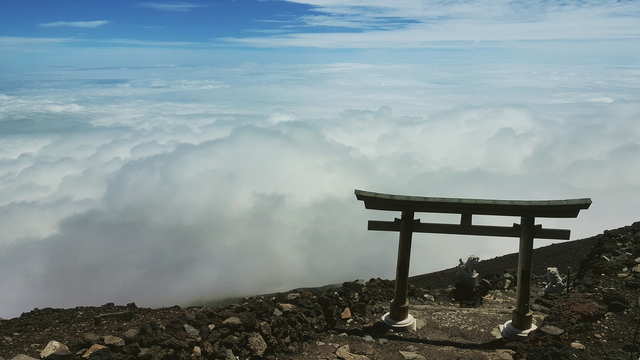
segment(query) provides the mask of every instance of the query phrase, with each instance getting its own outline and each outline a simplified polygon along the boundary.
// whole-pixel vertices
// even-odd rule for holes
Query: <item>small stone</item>
[[[364,341],[367,342],[375,342],[375,341],[372,336],[368,335],[364,335],[363,338]]]
[[[344,345],[342,346],[341,346],[337,349],[336,354],[340,359],[349,360],[363,360],[368,359],[366,356],[362,355],[352,354],[350,351],[349,345]]]
[[[140,348],[140,352],[138,355],[139,358],[151,358],[151,357],[153,354],[153,350],[149,348]]]
[[[60,349],[51,354],[50,354],[45,358],[48,360],[74,360],[75,358],[74,354],[73,354],[67,349]]]
[[[613,312],[622,312],[627,309],[627,305],[621,302],[617,301],[612,301],[608,306],[608,311]]]
[[[183,326],[185,330],[186,333],[191,336],[197,336],[200,334],[199,330],[198,330],[192,326],[188,325],[189,324],[184,324]]]
[[[282,311],[281,311],[278,309],[274,309],[273,313],[275,316],[279,316],[283,315]]]
[[[125,341],[121,338],[114,336],[110,335],[107,335],[103,337],[103,338],[105,345],[109,346],[113,346],[120,347],[125,346]]]
[[[491,332],[491,334],[495,339],[499,339],[503,338],[502,332],[501,331],[499,327],[494,327]]]
[[[389,343],[389,340],[385,338],[381,338],[379,339],[378,340],[379,344],[385,344]]]
[[[242,322],[240,318],[236,317],[230,317],[223,321],[223,324],[228,325],[242,325]]]
[[[514,351],[506,349],[499,349],[495,351],[499,359],[504,360],[512,360],[515,353]]]
[[[429,294],[425,294],[423,297],[425,298],[425,300],[433,302],[434,300],[435,302],[435,300],[434,296],[433,296]]]
[[[634,273],[635,272],[640,273],[640,265],[637,265],[635,266],[631,269]]]
[[[639,257],[635,259],[635,263],[640,263],[640,257]]]
[[[260,332],[264,335],[268,336],[271,335],[271,328],[268,322],[262,322],[259,324],[260,328]]]
[[[99,341],[100,338],[101,337],[96,334],[92,332],[89,332],[84,335],[84,337],[85,339],[90,342],[95,342]]]
[[[415,360],[422,359],[426,359],[425,357],[414,352],[410,351],[405,351],[399,350],[400,354],[402,355],[404,359],[408,360],[417,359]]]
[[[133,356],[137,356],[140,352],[140,347],[138,343],[136,342],[135,342],[125,346],[122,350],[123,353],[129,355]]]
[[[550,335],[554,336],[558,336],[565,332],[564,331],[564,330],[552,325],[545,325],[540,328],[540,330]]]
[[[207,326],[209,327],[208,328],[211,330],[212,330],[216,327],[215,324],[211,324]]]
[[[506,289],[509,287],[512,281],[509,279],[505,279],[504,286],[503,288]]]
[[[10,359],[13,360],[38,360],[35,358],[31,357],[24,354],[20,354]]]
[[[572,342],[571,345],[571,347],[576,348],[574,349],[584,350],[585,348],[586,347],[582,344],[578,342]]]
[[[351,312],[349,308],[350,307],[346,307],[344,311],[341,314],[341,319],[350,319],[351,317]]]
[[[267,345],[263,338],[260,334],[256,333],[251,333],[248,338],[247,343],[247,347],[250,349],[253,356],[262,357],[267,348]]]
[[[291,293],[287,295],[287,299],[290,301],[296,300],[296,299],[300,298],[300,294],[298,293]]]
[[[597,333],[595,333],[594,336],[599,339],[603,338],[601,337],[603,336]]]
[[[238,360],[238,358],[236,357],[231,349],[227,349],[225,353],[225,360]]]
[[[82,358],[88,358],[94,353],[101,350],[106,349],[108,350],[109,349],[105,346],[97,344],[93,344],[83,355]]]
[[[278,304],[284,313],[289,312],[295,310],[295,305],[290,304],[286,303],[285,303]]]
[[[193,352],[192,353],[193,355],[198,357],[201,356],[201,348],[198,346],[194,346]]]
[[[138,335],[139,331],[138,329],[129,329],[124,333],[124,337],[127,339],[132,339],[136,337]]]
[[[619,349],[615,349],[607,350],[605,356],[603,357],[607,360],[638,360],[638,358],[633,354],[631,354],[623,350],[618,348]]]
[[[57,341],[50,341],[47,345],[40,353],[40,357],[43,359],[57,351],[62,350],[64,350],[69,351],[68,347],[61,343]]]
[[[94,321],[95,325],[99,325],[103,323],[108,320],[119,320],[130,321],[133,317],[133,313],[129,311],[123,311],[125,312],[107,313],[98,315],[94,317]]]

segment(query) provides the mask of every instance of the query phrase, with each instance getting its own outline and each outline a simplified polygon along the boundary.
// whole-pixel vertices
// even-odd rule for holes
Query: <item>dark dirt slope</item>
[[[314,292],[301,290],[243,299],[227,306],[147,309],[130,304],[123,306],[108,304],[98,307],[79,307],[71,309],[35,309],[14,319],[0,320],[0,360],[11,360],[20,354],[36,358],[51,340],[62,342],[70,349],[51,356],[46,360],[138,360],[267,359],[392,359],[423,358],[453,359],[462,358],[487,359],[628,359],[640,350],[634,339],[634,331],[639,320],[640,258],[640,223],[606,232],[588,239],[558,244],[534,250],[534,274],[543,275],[547,265],[557,267],[564,273],[569,265],[577,274],[571,292],[551,298],[542,298],[545,278],[534,278],[532,308],[539,327],[524,343],[508,343],[492,338],[491,326],[506,320],[513,305],[516,261],[515,254],[482,261],[477,269],[490,283],[463,301],[458,290],[453,285],[455,269],[416,277],[410,291],[410,302],[415,311],[425,310],[423,319],[438,314],[440,320],[427,324],[419,332],[403,334],[386,331],[378,319],[393,297],[393,281],[377,279],[344,283],[341,287],[324,289]],[[460,330],[470,324],[482,325],[470,333]],[[513,281],[509,286],[504,280],[505,270]],[[492,312],[499,317],[482,320]],[[90,348],[101,348],[92,354]],[[481,335],[480,341],[472,336]]]
[[[640,323],[640,221],[629,226],[608,231],[594,237],[595,243],[581,264],[580,270],[572,291],[553,301],[549,314],[542,324],[543,330],[545,326],[563,330],[559,335],[552,332],[536,331],[521,345],[516,358],[537,359],[594,359],[627,360],[637,359],[640,349],[637,342]]]
[[[562,274],[567,274],[568,267],[572,268],[572,273],[576,273],[580,267],[580,263],[594,245],[598,240],[598,236],[584,239],[558,243],[535,249],[534,248],[532,273],[536,276],[545,276],[547,267],[557,267]],[[511,254],[480,261],[475,269],[482,275],[493,274],[501,274],[507,270],[517,271],[518,253]],[[432,289],[446,287],[451,285],[451,279],[455,278],[458,268],[451,268],[444,270],[422,275],[415,276],[410,278],[410,282],[418,287],[424,287]]]

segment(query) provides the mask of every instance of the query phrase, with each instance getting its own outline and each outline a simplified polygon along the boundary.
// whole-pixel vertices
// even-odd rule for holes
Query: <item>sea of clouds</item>
[[[390,220],[400,214],[366,210],[353,194],[354,189],[419,196],[512,199],[561,199],[591,197],[593,205],[576,219],[537,220],[546,227],[572,229],[572,239],[587,237],[640,219],[640,99],[637,92],[640,72],[632,67],[562,66],[435,64],[387,64],[341,63],[277,66],[248,63],[232,67],[185,67],[51,68],[36,74],[6,75],[0,105],[0,317],[12,317],[36,307],[62,307],[134,302],[144,306],[163,306],[278,291],[372,277],[394,278],[398,234],[366,231],[368,219]],[[451,267],[472,254],[486,258],[517,251],[517,240],[416,234],[410,272],[417,274]],[[478,223],[509,225],[519,219],[478,218]],[[440,219],[423,213],[422,220]],[[551,243],[546,240],[537,240],[537,247]]]

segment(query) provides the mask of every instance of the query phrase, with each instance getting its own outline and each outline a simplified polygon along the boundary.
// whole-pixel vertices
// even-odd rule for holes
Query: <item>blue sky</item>
[[[366,220],[399,216],[367,211],[353,196],[353,189],[422,196],[514,199],[593,198],[593,206],[575,219],[538,221],[546,227],[571,228],[574,240],[637,221],[640,207],[640,3],[635,1],[362,1],[218,1],[198,2],[62,1],[4,1],[0,3],[0,271],[0,308],[0,317],[16,316],[35,307],[135,302],[144,306],[185,305],[197,300],[277,291],[371,277],[393,278],[395,269],[396,234],[366,232]],[[517,250],[517,240],[433,236],[415,237],[411,268],[413,274],[453,267],[472,253],[484,259]],[[477,223],[510,224],[519,219],[477,218]]]

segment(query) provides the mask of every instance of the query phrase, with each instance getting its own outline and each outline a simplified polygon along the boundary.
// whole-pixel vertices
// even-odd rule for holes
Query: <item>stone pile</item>
[[[165,308],[171,316],[142,323],[137,321],[147,309],[138,309],[134,303],[121,308],[108,303],[99,309],[104,310],[93,317],[90,323],[77,322],[86,330],[63,343],[56,341],[55,331],[51,333],[51,341],[45,345],[32,344],[32,351],[38,350],[38,346],[45,346],[38,358],[50,360],[112,360],[233,359],[237,357],[245,359],[276,358],[277,354],[299,352],[320,334],[365,324],[384,310],[379,304],[386,304],[393,297],[394,285],[392,280],[371,279],[368,283],[362,280],[344,283],[342,287],[315,293],[309,292],[291,292],[268,296],[247,298],[237,303],[223,307]],[[29,313],[24,313],[20,318],[3,321],[8,324],[15,320],[27,324],[36,324],[41,316],[49,318],[59,316],[62,323],[70,321],[64,318],[65,309],[36,309]],[[16,360],[31,360],[32,355],[19,354],[7,359]],[[0,340],[0,348],[2,341],[14,341],[9,337]],[[415,292],[415,287],[413,293],[423,295],[424,291]]]
[[[311,342],[328,333],[355,330],[362,332],[377,333],[385,331],[378,319],[386,310],[394,294],[394,282],[389,280],[372,279],[367,282],[360,280],[345,283],[340,287],[320,292],[291,292],[245,299],[235,304],[222,307],[191,307],[183,309],[177,306],[163,309],[167,316],[147,322],[140,322],[151,309],[142,309],[131,303],[125,307],[106,304],[99,308],[76,308],[77,312],[81,313],[96,309],[100,312],[89,319],[66,319],[66,311],[74,309],[38,309],[6,322],[18,321],[22,324],[36,324],[44,318],[57,323],[75,322],[83,331],[63,342],[52,332],[47,344],[31,344],[32,351],[44,348],[39,354],[41,359],[52,360],[124,360],[235,359],[239,357],[243,359],[276,358],[279,354],[300,352]],[[479,305],[487,291],[509,287],[508,273],[504,276],[493,277],[482,281],[480,286],[467,289],[469,293],[465,295],[454,287],[429,293],[427,289],[410,286],[408,295],[413,303],[440,301],[449,303],[458,296],[463,300],[469,298],[473,307]],[[12,354],[9,360],[29,360],[32,356]],[[35,332],[35,326],[29,329]]]
[[[539,331],[534,332],[521,346],[515,357],[517,359],[525,358],[530,360],[545,359],[636,359],[640,349],[638,335],[634,331],[640,324],[640,266],[640,221],[628,226],[608,231],[596,236],[597,242],[590,252],[582,262],[571,291],[564,294],[547,294],[546,299],[538,299],[537,303],[550,309]]]

